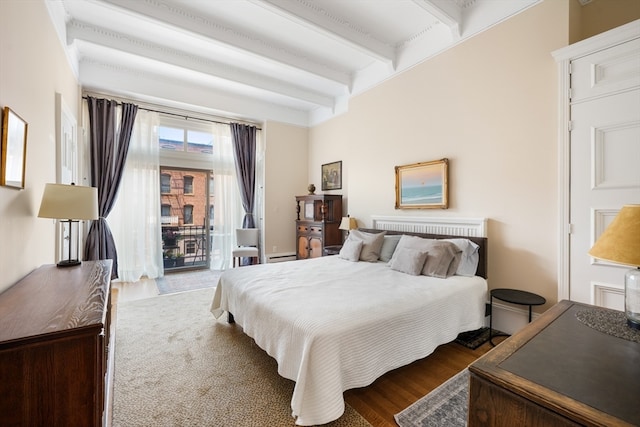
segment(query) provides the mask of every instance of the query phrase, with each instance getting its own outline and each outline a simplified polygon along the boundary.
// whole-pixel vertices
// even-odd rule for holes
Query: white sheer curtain
[[[139,109],[135,122],[121,185],[116,202],[108,220],[118,250],[119,268],[118,274],[121,281],[133,282],[139,280],[143,275],[153,279],[163,275],[162,261],[162,250],[160,213],[159,153],[158,134],[159,117],[157,113]]]
[[[211,128],[214,136],[213,153],[214,197],[214,216],[213,221],[211,259],[210,268],[214,270],[225,270],[231,267],[231,253],[235,245],[235,229],[242,227],[243,210],[236,178],[230,129],[229,124],[220,124],[214,123]]]

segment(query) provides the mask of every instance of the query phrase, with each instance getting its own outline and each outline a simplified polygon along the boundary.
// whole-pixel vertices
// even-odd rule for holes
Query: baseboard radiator
[[[289,252],[285,253],[278,253],[266,254],[266,262],[269,263],[274,263],[288,261],[296,260],[296,254],[293,252]]]

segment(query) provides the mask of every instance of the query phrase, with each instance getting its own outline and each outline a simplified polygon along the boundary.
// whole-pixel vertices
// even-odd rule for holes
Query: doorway
[[[160,190],[162,243],[163,263],[165,272],[201,269],[209,269],[212,249],[212,230],[214,206],[213,187],[213,174],[211,170],[189,169],[170,167],[160,167]]]

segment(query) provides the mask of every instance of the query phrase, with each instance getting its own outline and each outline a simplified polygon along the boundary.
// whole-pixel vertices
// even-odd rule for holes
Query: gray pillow
[[[384,240],[385,232],[377,233],[369,233],[358,230],[352,230],[349,234],[348,240],[351,239],[361,240],[363,242],[362,249],[360,253],[360,261],[377,262],[380,256],[380,251]]]
[[[428,254],[427,259],[422,270],[423,275],[441,278],[446,278],[454,275],[457,269],[460,258],[455,256],[461,252],[455,244],[442,240],[432,240],[428,248]]]
[[[384,237],[382,246],[380,252],[380,260],[386,262],[390,261],[396,248],[401,237],[401,235],[385,235]]]
[[[398,256],[391,261],[390,268],[394,270],[409,274],[416,276],[420,275],[427,256],[427,252],[417,250],[408,248],[397,248]]]
[[[435,240],[434,239],[430,239],[407,235],[402,235],[390,260],[389,265],[390,265],[398,255],[398,249],[403,248],[413,249],[425,252],[428,252],[429,243]]]
[[[460,238],[453,239],[445,239],[445,240],[455,244],[462,252],[459,254],[460,260],[455,274],[465,276],[475,276],[476,274],[479,261],[479,252],[478,254],[479,247],[476,243],[468,239]]]
[[[361,251],[363,244],[362,240],[351,239],[347,239],[344,243],[337,257],[350,261],[356,262],[359,260]]]

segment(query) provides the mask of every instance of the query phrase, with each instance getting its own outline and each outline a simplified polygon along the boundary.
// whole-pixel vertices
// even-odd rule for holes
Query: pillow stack
[[[479,258],[478,250],[479,246],[471,240],[465,238],[437,239],[422,238],[417,236],[403,235],[388,235],[383,231],[379,233],[370,233],[357,230],[352,230],[346,240],[338,256],[343,259],[355,262],[360,261],[373,262],[384,261],[394,270],[413,275],[423,275],[441,278],[446,278],[453,275],[472,276],[476,274]]]
[[[376,262],[380,259],[380,254],[385,234],[385,232],[377,233],[369,233],[358,230],[352,230],[349,234],[338,256],[351,261],[359,261]],[[360,249],[357,248],[359,242]]]
[[[392,269],[415,275],[419,274],[441,278],[447,278],[454,274],[457,270],[460,259],[457,255],[462,251],[456,245],[451,242],[441,240],[420,238],[416,236],[402,235],[402,236],[390,261],[389,265]],[[414,264],[421,259],[422,254],[426,254],[422,265],[409,271],[404,268],[408,262],[404,258],[409,257]]]

